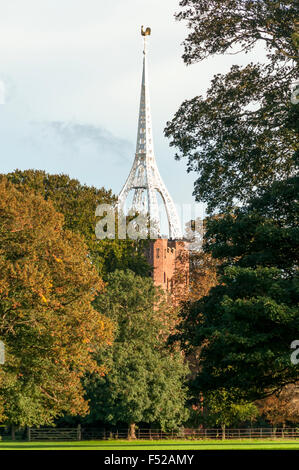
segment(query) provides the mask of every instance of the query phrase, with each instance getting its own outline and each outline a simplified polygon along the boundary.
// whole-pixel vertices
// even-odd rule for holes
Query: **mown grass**
[[[274,440],[229,440],[225,441],[213,440],[196,441],[176,440],[154,441],[143,440],[133,441],[120,440],[102,441],[57,442],[19,442],[15,441],[5,442],[0,442],[0,450],[107,450],[111,451],[116,450],[124,450],[122,451],[136,450],[227,450],[299,450],[299,440]]]

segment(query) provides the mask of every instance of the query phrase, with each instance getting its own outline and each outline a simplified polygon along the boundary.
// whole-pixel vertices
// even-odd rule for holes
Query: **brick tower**
[[[147,257],[149,262],[153,268],[153,278],[155,285],[160,286],[166,291],[171,294],[174,294],[174,288],[179,287],[173,283],[173,278],[177,271],[180,270],[180,288],[186,288],[189,282],[189,253],[185,246],[184,240],[173,240],[161,238],[156,240],[151,240],[147,255]]]

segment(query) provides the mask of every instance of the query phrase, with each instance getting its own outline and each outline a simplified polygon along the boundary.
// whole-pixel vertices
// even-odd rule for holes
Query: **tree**
[[[206,202],[208,211],[231,209],[237,202],[244,203],[254,196],[257,190],[276,181],[292,176],[294,169],[293,153],[298,147],[298,140],[294,130],[285,126],[292,104],[290,98],[291,83],[299,77],[299,71],[295,24],[298,19],[298,4],[292,0],[277,1],[271,0],[183,0],[179,3],[183,8],[175,17],[181,21],[186,21],[191,32],[184,43],[185,49],[183,59],[187,65],[217,54],[244,52],[252,51],[254,47],[264,45],[267,56],[264,63],[250,63],[243,67],[234,65],[226,75],[218,74],[214,77],[205,98],[199,96],[184,102],[175,115],[172,121],[167,123],[165,133],[171,140],[170,145],[177,148],[176,159],[186,157],[188,161],[188,171],[196,171],[199,175],[194,188],[194,194],[197,200]]]
[[[57,175],[51,175],[39,170],[29,170],[23,171],[17,170],[5,176],[21,191],[25,192],[29,189],[40,195],[46,200],[51,200],[56,210],[64,215],[64,227],[83,236],[88,248],[90,258],[104,280],[108,273],[118,269],[124,269],[129,268],[141,275],[149,275],[150,268],[144,255],[144,249],[147,241],[140,241],[111,239],[97,240],[95,232],[97,220],[95,213],[98,204],[115,204],[116,199],[111,192],[103,188],[99,189],[80,184],[79,181],[63,174]]]
[[[208,294],[211,288],[217,284],[217,260],[212,257],[210,253],[205,252],[203,249],[206,220],[202,221],[199,219],[186,224],[185,236],[186,240],[185,245],[188,249],[180,252],[177,259],[175,272],[172,278],[172,298],[176,306],[185,302],[197,300]],[[186,290],[186,274],[188,277],[188,287]],[[190,231],[191,223],[194,222],[193,227]],[[188,267],[187,273],[186,266]]]
[[[163,429],[176,427],[187,418],[187,412],[184,406],[186,398],[186,390],[183,384],[187,371],[181,352],[166,347],[166,340],[172,320],[168,317],[173,315],[163,303],[151,279],[138,276],[130,271],[117,271],[109,275],[106,291],[98,296],[95,302],[95,307],[116,323],[115,339],[109,351],[103,351],[98,356],[98,364],[107,370],[107,374],[101,376],[95,375],[90,376],[86,381],[87,396],[90,400],[91,413],[88,419],[93,422],[97,420],[110,424],[125,423],[129,425],[129,437],[134,438],[135,434],[136,424],[140,422],[153,423],[159,423]]]
[[[190,301],[194,301],[208,294],[209,290],[217,284],[217,277],[216,262],[209,253],[202,251],[182,251],[178,257],[175,271],[172,280],[172,293],[171,298],[174,304],[177,305]],[[188,286],[186,289],[186,274],[188,277]],[[188,262],[189,269],[186,273],[186,266]]]
[[[0,182],[0,339],[5,343],[6,357],[5,363],[0,369],[0,407],[3,411],[2,419],[11,425],[24,426],[51,424],[56,417],[64,413],[85,415],[88,411],[88,405],[84,397],[81,379],[84,373],[94,371],[102,372],[92,355],[97,348],[111,343],[113,327],[111,322],[92,307],[91,303],[97,293],[103,289],[103,283],[89,259],[87,249],[81,237],[64,228],[63,216],[55,211],[52,203],[29,191],[24,194],[3,177]]]
[[[293,384],[285,387],[278,393],[259,401],[256,403],[259,409],[261,415],[264,416],[267,421],[276,428],[278,425],[282,425],[283,429],[287,423],[299,423],[299,407],[298,384]]]
[[[222,389],[215,392],[207,392],[204,396],[202,404],[204,411],[202,421],[209,426],[220,426],[222,431],[222,439],[225,439],[226,435],[226,427],[232,426],[236,426],[248,421],[252,422],[258,415],[258,408],[252,403],[245,403],[247,402],[236,403],[232,402],[228,393],[226,390]]]
[[[217,265],[219,262],[209,253],[203,250],[206,220],[202,221],[198,219],[194,224],[187,223],[185,236],[187,240],[188,251],[181,251],[178,257],[174,274],[172,278],[172,291],[170,299],[174,306],[181,312],[181,316],[184,316],[184,312],[189,309],[189,305],[193,303],[207,295],[212,287],[218,284]],[[189,380],[198,373],[198,359],[201,346],[188,351],[185,349],[187,362],[190,369]],[[176,329],[170,334],[169,343],[174,345],[177,340]],[[193,330],[194,326],[192,322],[187,325]],[[186,274],[188,277],[188,284],[186,289]],[[176,327],[179,325],[179,316],[178,316]],[[186,265],[190,269],[186,272]]]
[[[290,345],[299,335],[298,296],[298,178],[293,177],[283,182],[276,182],[246,206],[208,221],[206,234],[207,240],[206,248],[216,259],[221,260],[219,285],[211,289],[209,295],[195,303],[188,304],[182,312],[181,334],[180,338],[188,354],[200,347],[199,362],[200,369],[193,384],[195,390],[203,393],[224,388],[237,399],[254,400],[271,394],[288,384],[295,383],[298,379],[298,366],[291,363],[290,356]]]

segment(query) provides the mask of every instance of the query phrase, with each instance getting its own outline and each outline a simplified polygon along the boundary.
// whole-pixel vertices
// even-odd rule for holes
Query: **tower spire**
[[[132,209],[141,213],[146,213],[149,215],[151,226],[156,227],[156,235],[160,236],[160,230],[159,211],[157,199],[157,191],[161,195],[166,211],[169,229],[169,237],[173,239],[177,239],[182,237],[180,224],[176,209],[172,199],[168,192],[159,172],[154,154],[153,138],[148,79],[147,54],[147,38],[151,33],[151,29],[147,27],[145,31],[142,25],[140,34],[144,37],[143,66],[141,90],[136,149],[135,158],[127,180],[118,197],[118,207],[122,211],[129,191],[134,190]]]

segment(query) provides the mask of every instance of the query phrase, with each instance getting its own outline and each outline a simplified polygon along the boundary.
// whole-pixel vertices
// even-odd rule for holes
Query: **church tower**
[[[133,191],[133,200],[131,209],[136,212],[148,215],[151,227],[151,240],[147,255],[148,260],[153,268],[153,277],[154,283],[170,293],[173,289],[173,276],[178,268],[183,271],[184,286],[188,285],[189,273],[189,257],[182,236],[180,221],[173,201],[160,175],[157,165],[154,152],[152,124],[149,90],[147,58],[147,40],[151,33],[151,28],[140,28],[144,40],[142,80],[137,137],[136,153],[130,173],[118,197],[118,209],[123,213],[126,200],[130,191]],[[168,221],[169,235],[168,239],[161,238],[161,233],[157,193],[161,195]],[[185,252],[184,260],[182,264],[182,256]],[[155,234],[153,237],[153,226]]]

